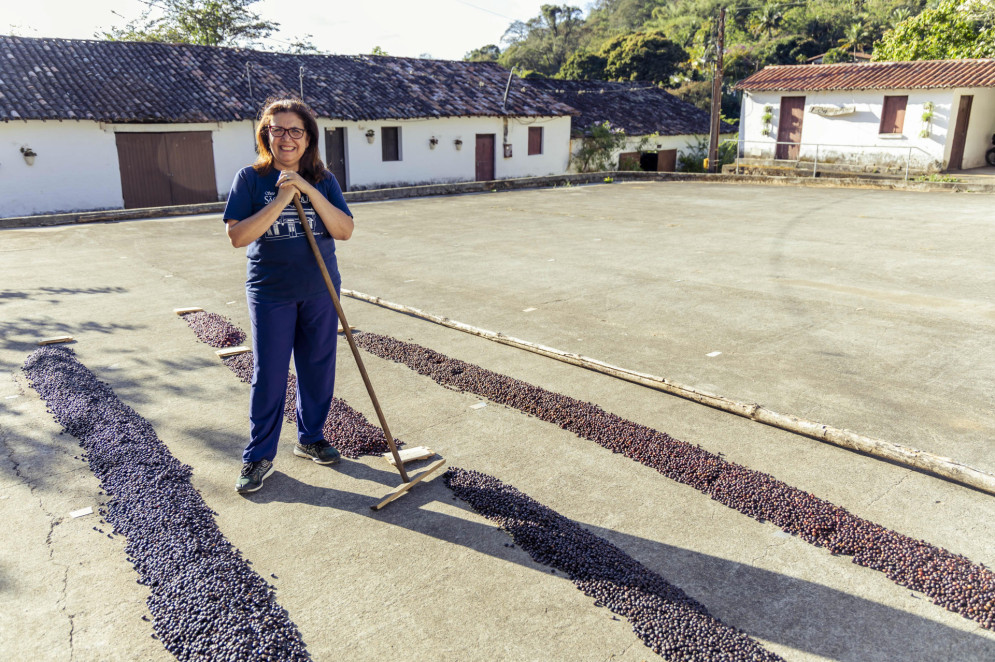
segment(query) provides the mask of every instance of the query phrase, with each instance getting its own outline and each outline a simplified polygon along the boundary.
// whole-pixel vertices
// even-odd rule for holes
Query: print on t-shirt
[[[294,204],[290,204],[282,211],[280,216],[260,239],[267,240],[273,240],[290,239],[305,236]],[[312,208],[308,206],[305,210],[305,215],[312,231],[315,236],[321,236],[325,235],[324,225],[316,222],[316,216]],[[274,200],[277,194],[273,191],[266,191],[264,195],[264,204],[268,204]],[[301,205],[309,205],[309,198],[305,195],[301,195]]]

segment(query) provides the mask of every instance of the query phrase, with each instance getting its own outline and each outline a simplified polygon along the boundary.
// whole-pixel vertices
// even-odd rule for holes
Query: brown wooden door
[[[633,171],[640,170],[640,152],[623,152],[618,154],[618,170]]]
[[[656,170],[662,172],[672,172],[676,171],[677,153],[677,149],[672,149],[668,150],[659,150],[657,154],[657,165]]]
[[[797,160],[799,155],[802,130],[805,96],[799,97],[782,97],[780,110],[777,140],[778,142],[775,153],[775,159]]]
[[[166,142],[166,152],[171,192],[171,204],[175,205],[217,202],[218,196],[214,165],[212,136],[210,131],[164,134]]]
[[[214,166],[212,137],[210,132],[172,132],[168,133],[117,133],[115,137],[118,154],[123,198],[125,208],[133,208],[216,202],[218,198]]]
[[[125,208],[153,207],[170,205],[172,200],[165,141],[162,134],[130,133],[116,133],[116,139],[124,204]]]
[[[475,181],[490,181],[494,179],[495,175],[495,134],[476,134],[475,159]]]
[[[325,129],[326,166],[335,177],[343,193],[347,190],[346,177],[345,138],[345,127],[338,127],[333,129]]]
[[[973,103],[973,95],[962,95],[960,99],[948,166],[949,170],[957,170],[962,169],[963,161],[963,157],[971,110]]]

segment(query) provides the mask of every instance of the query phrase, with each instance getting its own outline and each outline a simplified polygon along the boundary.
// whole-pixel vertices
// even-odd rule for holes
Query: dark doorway
[[[136,208],[214,202],[218,201],[211,131],[198,132],[152,133],[115,133],[125,208]]]
[[[963,163],[963,156],[972,105],[973,105],[973,95],[961,95],[960,100],[955,127],[954,131],[950,157],[948,164],[948,169],[953,170],[957,170],[962,169]]]
[[[778,142],[775,153],[775,158],[785,160],[797,160],[800,152],[805,96],[799,97],[782,97],[777,138]]]
[[[332,173],[335,177],[343,193],[347,190],[345,145],[345,127],[337,127],[333,129],[326,128],[325,133],[326,166]]]
[[[495,134],[476,134],[475,161],[475,181],[490,181],[494,179],[495,175]]]
[[[677,149],[671,149],[669,150],[659,150],[655,152],[644,152],[639,154],[639,166],[642,171],[650,172],[654,171],[663,172],[672,172],[676,171]]]

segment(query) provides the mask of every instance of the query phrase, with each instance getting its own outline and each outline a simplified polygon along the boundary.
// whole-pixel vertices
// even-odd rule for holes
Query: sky
[[[339,54],[366,54],[378,46],[389,55],[457,60],[473,49],[489,44],[503,45],[499,40],[514,20],[526,20],[539,15],[541,4],[549,4],[550,0],[355,0],[348,2],[329,0],[260,0],[249,8],[264,19],[280,23],[279,32],[263,45],[266,50],[283,50],[295,39],[310,34],[312,43],[323,52]],[[122,26],[141,15],[149,0],[31,0],[15,3],[4,0],[5,7],[0,14],[0,34],[15,34],[26,37],[48,37],[92,39],[96,32]],[[573,3],[587,10],[587,0]]]

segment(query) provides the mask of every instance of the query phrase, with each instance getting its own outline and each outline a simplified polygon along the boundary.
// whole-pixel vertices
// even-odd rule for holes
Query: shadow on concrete
[[[592,526],[580,525],[609,541],[701,602],[716,616],[758,638],[831,659],[847,662],[906,660],[943,662],[992,659],[995,645],[992,640],[815,583],[709,555]],[[260,492],[246,495],[246,501],[258,503],[299,503],[351,512],[469,548],[546,574],[550,568],[536,563],[522,549],[503,547],[508,539],[482,517],[476,522],[425,509],[426,504],[455,499],[436,476],[379,512],[370,509],[380,498],[307,484],[277,470]],[[358,462],[345,461],[328,469],[357,479],[383,484],[385,494],[401,482],[397,473],[372,468]],[[473,513],[463,502],[457,501],[458,508]],[[855,566],[854,572],[872,572]],[[895,586],[898,592],[909,590]]]
[[[241,461],[242,452],[249,440],[248,412],[246,408],[245,415],[244,433],[233,433],[229,428],[212,428],[206,427],[188,428],[183,431],[184,438],[196,440],[206,448],[232,458],[233,467]],[[283,451],[288,450],[283,447]]]
[[[35,316],[0,320],[0,350],[9,350],[18,354],[22,362],[15,365],[0,358],[0,370],[16,371],[20,369],[28,355],[39,347],[37,343],[43,338],[61,335],[79,336],[83,334],[111,334],[121,331],[132,331],[145,328],[144,325],[99,322],[93,321],[78,323],[67,323],[52,317]]]
[[[0,473],[8,473],[31,484],[39,492],[59,491],[59,477],[62,473],[79,469],[83,452],[78,438],[60,431],[60,426],[22,372],[23,362],[9,367],[0,360],[0,369],[9,368],[22,392],[17,400],[0,400],[0,452],[10,461],[0,463]],[[197,398],[206,390],[196,384],[196,380],[188,380],[181,385],[150,376],[119,378],[125,376],[113,365],[85,365],[97,378],[110,386],[120,401],[133,409],[160,403],[162,393],[170,392]],[[213,365],[208,357],[188,357],[177,360],[151,359],[143,355],[142,348],[122,347],[114,354],[123,362],[148,368],[142,372],[162,375],[168,372],[191,371]],[[10,348],[23,345],[20,355],[24,360],[38,345],[0,339],[0,347]],[[191,431],[204,441],[220,438],[217,430]],[[229,453],[237,446],[245,443],[245,439],[229,440],[217,449]],[[106,325],[108,333],[124,325]],[[35,401],[29,406],[22,406],[25,399]]]
[[[62,303],[57,297],[85,295],[120,294],[127,293],[129,289],[118,286],[107,286],[101,287],[74,288],[70,287],[44,287],[27,290],[0,290],[0,305],[15,300],[29,300],[52,304]]]
[[[128,363],[127,370],[131,373],[136,365],[147,368],[140,377],[119,377],[116,366],[88,366],[100,379],[108,383],[119,398],[133,408],[151,404],[158,404],[166,394],[196,399],[206,394],[208,390],[198,385],[198,378],[191,374],[189,378],[180,381],[166,379],[167,375],[186,374],[214,366],[214,361],[207,357],[193,356],[180,359],[150,359],[144,356],[142,348],[125,348],[119,353],[130,355],[120,361]]]

